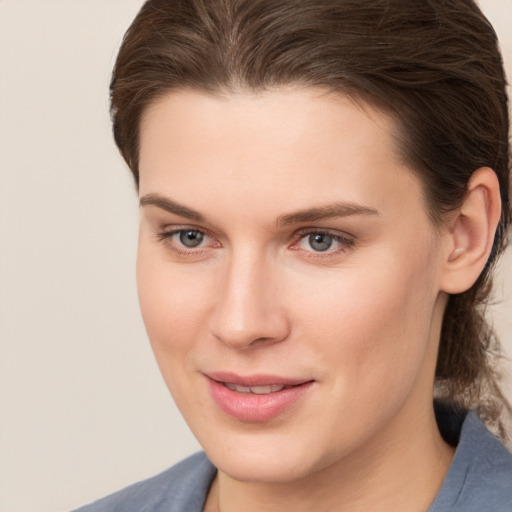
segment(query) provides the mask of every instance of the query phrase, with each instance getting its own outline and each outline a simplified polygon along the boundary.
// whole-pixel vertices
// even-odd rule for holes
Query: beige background
[[[107,104],[109,74],[120,39],[143,0],[0,0],[0,477],[0,512],[62,512],[162,470],[198,447],[169,398],[150,351],[137,306],[134,273],[136,234],[136,198],[130,177],[111,140]],[[506,300],[492,313],[507,348],[512,354],[512,257],[509,250],[500,275],[500,292]],[[482,0],[481,4],[501,36],[509,73],[512,77],[512,0]],[[509,364],[508,394],[512,399],[512,378]]]

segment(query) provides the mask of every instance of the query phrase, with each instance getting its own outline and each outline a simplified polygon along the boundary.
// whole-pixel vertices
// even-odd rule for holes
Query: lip
[[[234,373],[220,372],[206,374],[213,399],[223,412],[236,419],[247,422],[265,422],[277,417],[297,404],[305,395],[313,384],[314,380],[296,379],[272,375],[260,375],[240,376]],[[281,390],[267,394],[258,394],[237,392],[227,388],[224,384],[225,382],[248,387],[274,385],[291,386]]]

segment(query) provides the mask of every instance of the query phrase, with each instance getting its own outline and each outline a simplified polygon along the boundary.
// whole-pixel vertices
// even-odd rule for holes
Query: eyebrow
[[[150,206],[154,206],[173,214],[195,221],[200,222],[205,221],[205,217],[197,211],[180,204],[166,197],[152,193],[146,195],[141,198],[139,203],[141,207]]]
[[[366,206],[351,202],[335,202],[279,216],[275,224],[279,227],[307,222],[313,222],[326,219],[338,217],[344,217],[358,215],[380,215],[377,210]],[[140,207],[154,206],[176,215],[198,222],[203,222],[207,219],[197,211],[176,202],[168,198],[155,193],[144,195],[140,200]]]
[[[326,219],[338,217],[344,217],[358,215],[379,215],[378,210],[360,204],[349,202],[335,202],[320,206],[283,215],[278,218],[276,222],[277,227],[282,226],[307,222],[313,222]]]

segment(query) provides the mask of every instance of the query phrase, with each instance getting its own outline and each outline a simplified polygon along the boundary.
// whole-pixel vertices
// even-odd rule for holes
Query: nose
[[[212,334],[223,343],[232,348],[241,349],[280,342],[287,338],[290,330],[290,323],[282,303],[282,295],[280,291],[282,283],[278,279],[276,270],[270,262],[265,262],[262,257],[258,260],[253,254],[232,258],[225,271],[222,281],[219,285],[218,295],[211,328]]]

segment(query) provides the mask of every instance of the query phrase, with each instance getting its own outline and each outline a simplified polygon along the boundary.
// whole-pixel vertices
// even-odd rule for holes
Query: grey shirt
[[[457,444],[456,453],[441,489],[428,512],[512,512],[512,456],[491,433],[487,430],[473,412],[465,415],[450,414],[448,410],[437,407],[436,411],[440,430],[444,438],[453,445]],[[191,456],[164,472],[147,480],[132,485],[116,493],[75,511],[82,512],[202,512],[207,494],[217,470],[202,452]]]

